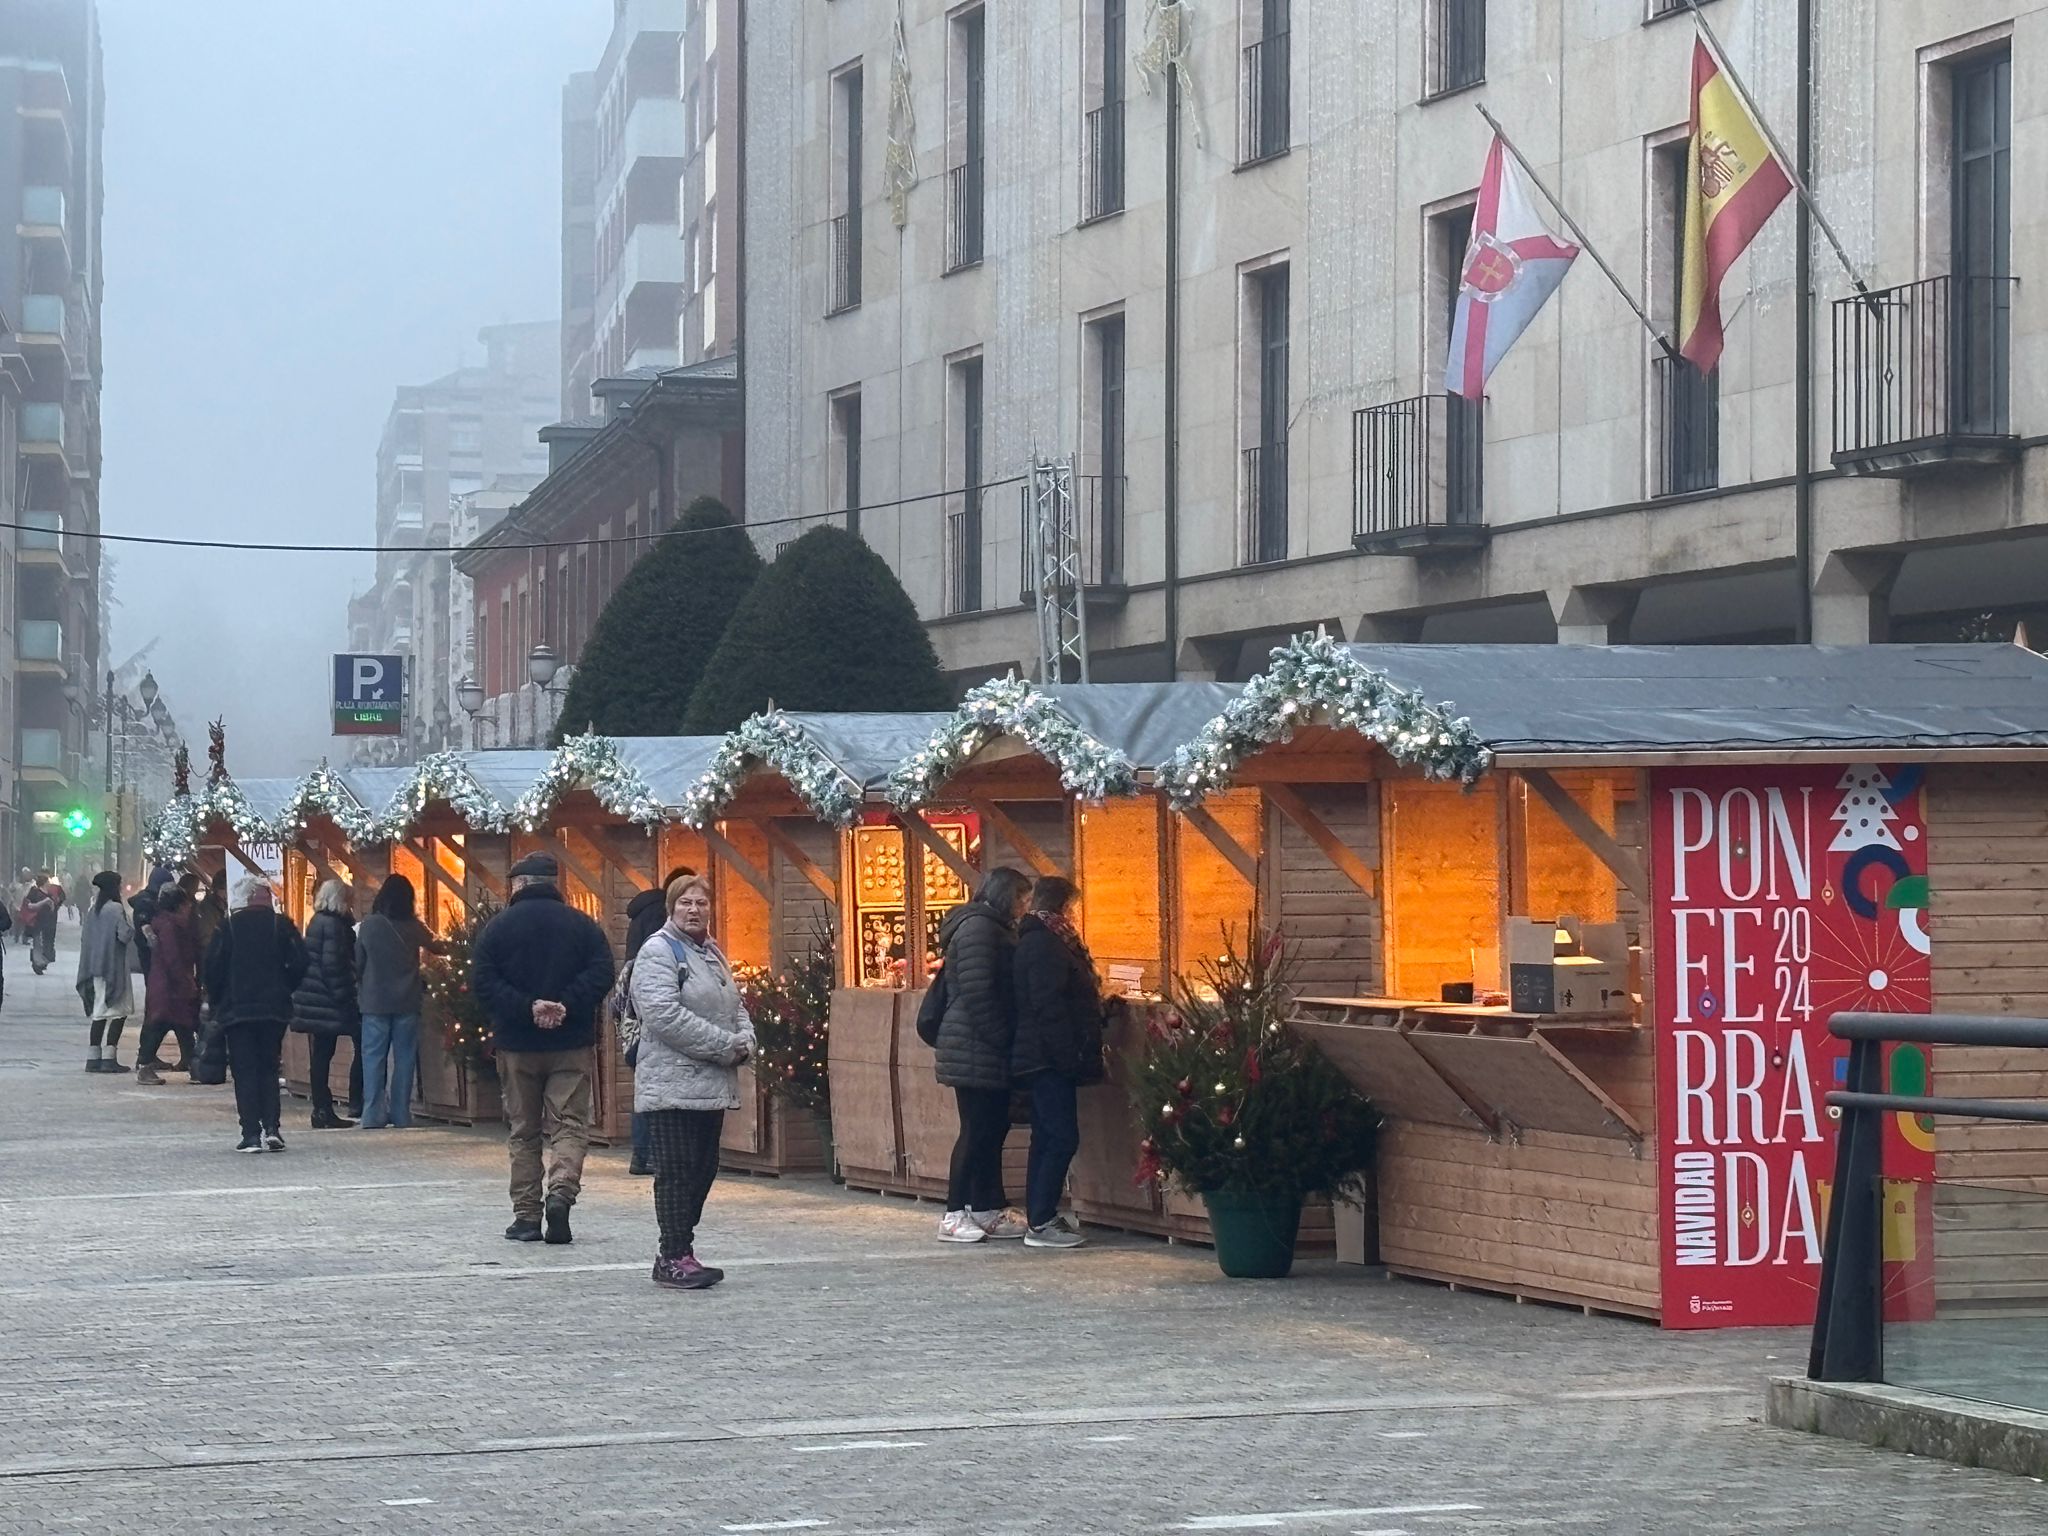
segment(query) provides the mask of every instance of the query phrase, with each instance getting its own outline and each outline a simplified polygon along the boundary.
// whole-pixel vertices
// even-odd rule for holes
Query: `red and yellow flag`
[[[1703,372],[1715,368],[1723,346],[1719,288],[1727,271],[1791,190],[1790,180],[1732,82],[1724,74],[1702,38],[1695,41],[1692,100],[1679,323],[1680,353]]]

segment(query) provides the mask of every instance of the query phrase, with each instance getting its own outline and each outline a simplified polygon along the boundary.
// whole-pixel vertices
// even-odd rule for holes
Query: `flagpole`
[[[1687,0],[1697,27],[1712,51],[1721,69],[1727,76],[1790,183],[1811,214],[1849,276],[1858,293],[1867,297],[1870,291],[1859,269],[1851,259],[1793,160],[1787,153],[1700,8],[1700,0]]]
[[[1476,109],[1569,230],[1581,247],[1592,259],[1635,314],[1647,332],[1669,358],[1678,356],[1674,343],[1654,323],[1645,310],[1562,203],[1550,189],[1484,104],[1475,103]]]

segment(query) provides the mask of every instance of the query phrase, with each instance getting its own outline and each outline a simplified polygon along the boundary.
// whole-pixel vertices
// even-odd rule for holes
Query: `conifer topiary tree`
[[[770,565],[734,613],[691,702],[683,727],[687,735],[723,734],[771,702],[791,711],[932,711],[949,709],[955,701],[911,600],[882,559],[859,537],[835,526],[823,526],[798,538]]]
[[[564,701],[554,740],[593,729],[611,737],[672,735],[732,615],[763,570],[763,563],[751,539],[721,502],[704,496],[687,507],[677,525],[681,532],[661,538],[628,572],[596,620]]]

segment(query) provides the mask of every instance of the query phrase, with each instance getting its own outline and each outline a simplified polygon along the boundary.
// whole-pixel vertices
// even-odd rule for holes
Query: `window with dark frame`
[[[1240,563],[1250,565],[1282,562],[1288,555],[1288,480],[1290,268],[1283,263],[1263,268],[1249,275],[1248,306],[1254,327],[1252,444],[1243,450],[1244,534]]]
[[[861,513],[862,400],[859,390],[850,390],[833,397],[831,403],[832,427],[837,446],[840,506],[846,515],[846,528],[857,535],[860,531]]]
[[[1951,399],[1951,432],[1967,435],[2003,435],[2009,431],[2009,367],[2012,278],[2011,245],[2012,75],[2009,50],[1963,62],[1952,70],[1951,297],[1953,320]]]
[[[950,614],[977,612],[983,608],[982,558],[984,495],[982,488],[984,440],[983,360],[978,356],[960,360],[953,365],[955,397],[958,410],[960,488],[958,504],[948,516],[946,610]]]
[[[1291,145],[1291,0],[1258,0],[1259,36],[1243,49],[1239,165],[1249,165],[1284,154]]]
[[[1658,472],[1654,495],[1670,496],[1710,489],[1718,485],[1718,373],[1704,373],[1684,358],[1659,351],[1652,359],[1657,417]],[[1685,248],[1685,214],[1690,140],[1681,139],[1654,150],[1655,199],[1660,227],[1658,237],[1665,245],[1669,282],[1664,307],[1673,320],[1668,329],[1675,342],[1676,318],[1681,312]]]
[[[1432,62],[1430,96],[1439,96],[1478,85],[1485,80],[1486,44],[1486,0],[1430,0]]]
[[[1443,397],[1444,421],[1444,518],[1447,523],[1479,523],[1483,518],[1484,401],[1446,393]],[[1470,205],[1438,216],[1437,225],[1441,266],[1438,280],[1445,300],[1441,314],[1442,340],[1436,350],[1440,359],[1447,354],[1476,212],[1475,205]]]
[[[981,6],[956,15],[952,20],[963,126],[956,161],[948,170],[948,228],[947,271],[954,271],[980,263],[984,255],[985,78],[986,14]]]
[[[861,275],[864,77],[860,66],[844,70],[834,81],[834,123],[839,138],[835,165],[837,184],[833,201],[838,210],[831,219],[831,291],[828,312],[837,313],[856,307],[861,301]]]
[[[1088,518],[1085,578],[1101,585],[1123,584],[1124,535],[1123,522],[1126,480],[1125,430],[1126,336],[1125,318],[1120,314],[1096,321],[1089,327],[1095,343],[1098,475],[1088,487],[1090,493],[1083,513]]]
[[[1083,221],[1102,218],[1122,210],[1125,204],[1125,178],[1126,0],[1098,0],[1097,35],[1100,87],[1098,105],[1085,115],[1083,127],[1084,160]]]

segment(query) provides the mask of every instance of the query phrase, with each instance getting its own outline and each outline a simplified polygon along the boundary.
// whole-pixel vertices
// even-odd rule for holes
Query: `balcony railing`
[[[20,733],[20,767],[24,770],[65,771],[66,760],[63,733],[60,729],[24,727]]]
[[[1092,221],[1120,211],[1125,207],[1125,158],[1124,103],[1112,100],[1085,115],[1083,126],[1083,221]]]
[[[984,195],[983,162],[977,159],[952,168],[947,173],[948,200],[947,251],[947,271],[956,271],[982,262],[984,254]]]
[[[861,218],[858,210],[853,210],[830,220],[831,262],[831,289],[828,312],[834,314],[856,307],[861,301]]]
[[[1124,512],[1127,490],[1127,477],[1077,476],[1073,480],[1077,542],[1084,588],[1114,595],[1126,585],[1124,566]],[[1031,604],[1037,601],[1039,576],[1044,564],[1039,540],[1033,486],[1020,487],[1021,602]]]
[[[22,661],[61,664],[64,657],[62,626],[58,620],[34,620],[24,619],[17,622],[17,654]]]
[[[1239,564],[1249,566],[1282,562],[1288,558],[1288,446],[1284,439],[1260,444],[1243,451],[1242,517]]]
[[[948,616],[982,611],[983,605],[983,556],[984,490],[974,487],[962,492],[956,504],[947,514],[944,559],[944,611]]]
[[[1363,548],[1401,549],[1421,546],[1476,543],[1484,540],[1484,403],[1453,395],[1426,395],[1361,409],[1354,414],[1354,544]]]
[[[65,192],[60,186],[32,185],[23,187],[20,222],[26,226],[63,230],[67,224]]]
[[[1657,412],[1658,471],[1653,495],[1670,496],[1711,489],[1718,485],[1718,375],[1703,372],[1682,357],[1662,353],[1651,360]]]
[[[2010,314],[2016,279],[2002,276],[1941,276],[1836,301],[1833,319],[1834,409],[1834,463],[1848,473],[1896,474],[1927,465],[1949,462],[1996,462],[2011,457],[2015,446],[2009,416]]]
[[[1239,162],[1242,166],[1283,154],[1291,145],[1291,116],[1290,32],[1282,30],[1271,33],[1243,50],[1242,112],[1240,121]]]
[[[54,402],[30,402],[18,406],[18,438],[23,448],[47,448],[62,451],[66,443],[66,420],[64,406]]]
[[[1484,81],[1486,44],[1486,0],[1431,0],[1435,43],[1430,95],[1440,95],[1477,85]]]

